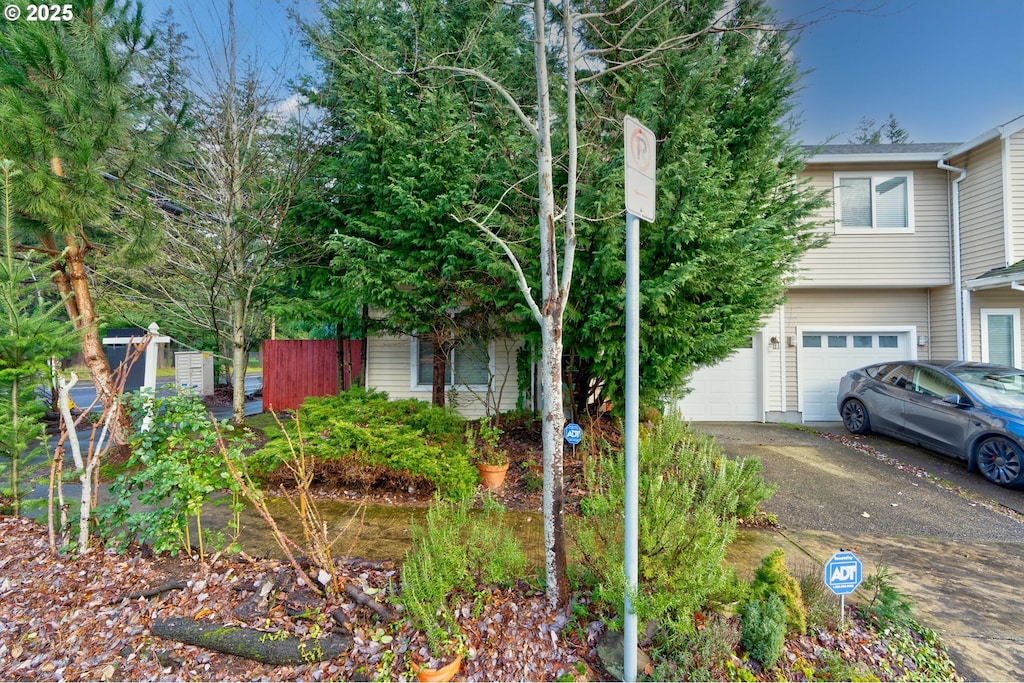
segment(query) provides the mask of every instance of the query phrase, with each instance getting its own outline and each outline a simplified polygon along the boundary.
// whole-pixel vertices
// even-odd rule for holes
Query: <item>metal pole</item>
[[[626,467],[625,476],[625,528],[624,567],[627,591],[624,602],[624,658],[623,681],[637,681],[637,618],[630,595],[638,589],[638,495],[639,365],[639,217],[627,212],[626,229],[626,291],[625,314],[626,345],[625,386],[625,439],[624,443]]]

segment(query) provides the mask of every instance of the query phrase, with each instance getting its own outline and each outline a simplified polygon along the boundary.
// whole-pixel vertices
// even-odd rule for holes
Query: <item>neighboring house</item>
[[[446,403],[470,419],[516,409],[519,390],[517,380],[517,353],[521,344],[516,340],[467,341],[455,347],[447,365],[446,389]],[[412,398],[430,402],[432,390],[432,345],[415,337],[400,335],[370,335],[366,343],[366,386],[387,392],[391,399]]]
[[[784,303],[768,317],[749,345],[718,365],[695,372],[689,386],[694,390],[678,403],[685,417],[697,421],[776,421],[803,422],[839,420],[835,399],[839,379],[847,370],[880,361],[902,359],[962,359],[1022,366],[1021,313],[1024,306],[1024,115],[964,143],[855,145],[828,145],[815,149],[804,174],[818,188],[834,190],[833,206],[820,215],[829,243],[804,255]]]

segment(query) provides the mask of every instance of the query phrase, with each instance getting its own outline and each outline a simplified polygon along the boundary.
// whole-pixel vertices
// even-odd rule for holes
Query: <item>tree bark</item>
[[[110,426],[110,431],[113,442],[118,445],[125,445],[133,429],[123,403],[119,399],[109,362],[103,350],[98,328],[98,322],[91,294],[85,262],[85,249],[69,236],[64,254],[62,270],[55,271],[54,280],[62,297],[69,316],[81,336],[81,344],[85,363],[89,370],[100,402],[105,410],[113,411]]]
[[[245,378],[248,362],[246,351],[245,320],[245,302],[237,298],[232,304],[232,363],[233,367],[232,380],[232,424],[236,426],[244,426],[245,418]]]
[[[439,340],[435,340],[433,346],[432,371],[432,405],[442,407],[446,406],[446,394],[447,354],[445,346]]]
[[[245,627],[227,626],[180,617],[154,618],[151,631],[155,636],[273,665],[298,665],[339,658],[351,649],[352,636],[332,633],[317,639],[303,640],[291,635],[270,633]]]

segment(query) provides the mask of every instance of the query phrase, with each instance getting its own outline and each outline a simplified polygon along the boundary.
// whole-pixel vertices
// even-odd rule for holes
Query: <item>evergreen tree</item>
[[[40,464],[45,464],[46,453],[42,403],[35,394],[35,388],[47,380],[47,363],[55,357],[61,357],[74,349],[78,341],[70,324],[63,316],[61,301],[47,301],[45,292],[49,270],[46,260],[36,252],[16,252],[11,222],[10,185],[17,173],[11,161],[0,158],[0,227],[3,231],[3,250],[0,254],[0,460],[6,464],[0,495],[9,497],[13,514],[21,514],[23,496],[31,490],[32,476]]]
[[[116,396],[111,370],[102,348],[92,283],[98,256],[145,245],[153,207],[133,188],[142,170],[141,162],[156,146],[155,132],[145,125],[152,120],[151,100],[136,71],[152,39],[143,29],[141,5],[115,1],[80,0],[72,3],[73,20],[56,22],[0,22],[0,155],[15,161],[23,176],[11,194],[17,240],[40,250],[50,260],[53,280],[63,300],[68,316],[81,335],[81,349],[103,406],[116,410],[111,428],[114,441],[124,444],[131,425]],[[111,240],[115,214],[123,236]]]

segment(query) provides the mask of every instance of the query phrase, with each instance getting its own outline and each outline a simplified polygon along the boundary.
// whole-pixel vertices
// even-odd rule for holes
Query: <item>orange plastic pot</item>
[[[461,666],[461,655],[456,655],[455,659],[450,663],[443,667],[436,669],[421,667],[413,661],[412,666],[417,676],[417,680],[424,682],[442,682],[451,681],[459,670]]]

